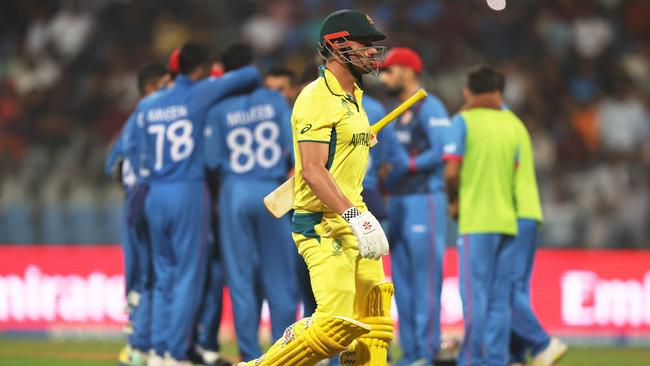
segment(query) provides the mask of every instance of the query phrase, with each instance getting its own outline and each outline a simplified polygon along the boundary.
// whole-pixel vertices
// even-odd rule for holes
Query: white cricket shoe
[[[527,366],[552,366],[562,358],[566,353],[569,347],[563,342],[557,338],[552,337],[550,342],[548,346],[541,352],[534,357],[532,359]]]
[[[150,350],[149,355],[147,362],[147,366],[164,366],[164,361],[163,357],[159,356],[154,350]]]

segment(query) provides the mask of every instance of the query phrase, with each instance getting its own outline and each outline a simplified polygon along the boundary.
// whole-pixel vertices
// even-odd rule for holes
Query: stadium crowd
[[[513,2],[498,16],[478,1],[290,1],[228,1],[76,0],[40,2],[33,0],[7,3],[0,15],[0,185],[0,243],[119,243],[121,219],[121,191],[101,175],[107,148],[139,98],[134,83],[136,67],[148,61],[164,61],[173,49],[191,37],[213,46],[215,53],[234,40],[243,39],[251,43],[263,70],[282,63],[300,75],[315,54],[313,45],[323,16],[335,9],[356,7],[366,10],[390,35],[388,45],[404,45],[416,49],[424,58],[427,88],[442,99],[451,113],[461,105],[460,81],[468,67],[480,59],[499,66],[507,76],[506,102],[527,124],[533,140],[546,220],[540,244],[547,246],[646,247],[650,220],[650,69],[650,3],[643,0],[567,0]],[[370,93],[382,99],[384,93],[376,81],[366,80]]]

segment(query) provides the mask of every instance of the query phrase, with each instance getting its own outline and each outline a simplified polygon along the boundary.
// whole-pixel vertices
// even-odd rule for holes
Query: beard
[[[403,92],[404,88],[401,86],[395,86],[393,87],[386,87],[386,93],[388,97],[393,98],[397,97]]]

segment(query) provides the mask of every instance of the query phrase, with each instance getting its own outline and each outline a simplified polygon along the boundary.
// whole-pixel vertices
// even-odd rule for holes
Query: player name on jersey
[[[229,127],[232,127],[249,124],[251,123],[274,118],[276,114],[274,107],[270,104],[262,104],[260,105],[256,105],[252,107],[248,110],[241,110],[227,113],[227,123]]]
[[[184,118],[188,116],[188,110],[186,105],[172,105],[167,107],[161,108],[156,108],[152,109],[147,112],[147,120],[150,122],[168,122],[177,120],[180,118]]]

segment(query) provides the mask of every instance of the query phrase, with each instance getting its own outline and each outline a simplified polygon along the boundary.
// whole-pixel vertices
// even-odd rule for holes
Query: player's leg
[[[223,291],[223,287],[225,283],[225,275],[223,266],[218,253],[218,244],[215,240],[214,235],[210,235],[208,242],[208,267],[203,296],[198,318],[198,325],[196,331],[196,340],[197,350],[203,357],[206,362],[210,363],[214,363],[219,356],[218,354],[220,347],[218,340],[218,336],[222,313]]]
[[[370,332],[361,336],[345,351],[340,355],[341,365],[385,366],[387,362],[388,347],[393,339],[393,322],[390,311],[394,289],[392,283],[386,282],[382,260],[373,260],[360,258],[357,253],[350,252],[356,259],[356,273],[355,284],[356,288],[355,305],[355,317],[371,328]],[[356,238],[351,235],[345,237],[345,241],[356,244]]]
[[[389,202],[389,210],[392,215],[389,225],[389,238],[391,250],[392,272],[392,278],[395,289],[395,298],[400,320],[400,330],[399,334],[400,344],[403,353],[402,357],[398,360],[397,365],[407,365],[415,361],[417,357],[414,316],[415,315],[412,286],[413,276],[413,269],[410,264],[411,258],[410,248],[404,239],[405,227],[404,219],[406,214],[403,209],[404,199],[402,196],[392,196]]]
[[[251,208],[259,205],[259,201],[249,200],[247,191],[240,182],[224,182],[221,188],[219,202],[219,212],[221,213],[219,222],[220,244],[221,252],[226,273],[226,279],[230,292],[233,309],[234,324],[240,356],[244,360],[250,360],[260,356],[262,352],[259,342],[259,326],[261,306],[261,300],[257,286],[258,271],[260,258],[255,242]]]
[[[280,365],[292,366],[313,365],[317,362],[343,351],[354,339],[370,331],[370,327],[352,319],[354,312],[355,282],[355,262],[351,251],[358,253],[358,249],[345,246],[342,240],[320,236],[332,230],[322,220],[322,214],[294,214],[292,226],[293,238],[308,267],[312,286],[317,304],[317,309],[312,317],[303,319],[288,328],[281,339],[277,341],[261,359],[248,364],[261,366]]]
[[[291,230],[290,217],[276,219],[268,213],[261,203],[256,218],[255,230],[258,248],[261,259],[261,279],[264,295],[268,302],[271,319],[271,329],[272,339],[277,339],[281,337],[285,329],[296,321],[298,300],[296,274],[294,257],[296,249],[290,234]],[[272,191],[275,186],[275,183],[266,189],[260,190],[260,202],[264,196]]]
[[[499,244],[490,238],[491,234],[466,234],[458,237],[458,250],[461,298],[463,303],[464,337],[457,361],[458,366],[478,366],[483,365],[484,336],[488,306],[488,293],[495,260]]]
[[[550,342],[550,338],[542,328],[533,311],[530,302],[530,293],[529,284],[532,271],[538,233],[537,228],[538,223],[533,220],[520,220],[518,222],[518,234],[514,241],[515,258],[513,262],[516,272],[515,271],[512,317],[512,331],[526,344],[527,348],[531,350],[533,355],[537,354],[547,347]]]
[[[414,332],[417,353],[415,359],[431,363],[439,346],[440,330],[439,318],[440,310],[440,298],[442,275],[442,253],[444,244],[446,207],[441,195],[425,194],[410,195],[405,198],[405,206],[403,222],[404,240],[410,251],[411,255],[409,265],[412,270],[411,284],[413,296],[412,301]]]
[[[430,229],[432,245],[430,254],[431,258],[429,269],[429,279],[430,291],[427,293],[431,296],[430,303],[430,316],[429,321],[432,325],[433,329],[432,335],[426,344],[432,352],[431,359],[435,358],[440,346],[440,337],[441,333],[440,328],[441,298],[443,278],[443,262],[447,236],[448,213],[447,204],[447,199],[444,191],[439,191],[429,195],[428,202],[431,222]],[[428,359],[430,359],[426,356],[422,356]]]
[[[494,366],[507,364],[509,360],[509,348],[511,325],[512,309],[511,305],[514,276],[513,266],[515,249],[513,241],[514,237],[510,236],[493,234],[492,236],[497,237],[499,242],[497,251],[493,267],[493,273],[491,283],[489,288],[488,305],[488,311],[485,326],[485,345],[486,353],[485,360],[487,366]]]
[[[154,352],[158,357],[162,357],[168,351],[167,336],[171,330],[168,325],[172,293],[173,275],[172,271],[173,263],[173,256],[172,245],[167,234],[168,220],[168,194],[162,186],[152,186],[147,198],[145,206],[145,215],[149,228],[149,237],[151,241],[151,257],[153,268],[153,289],[151,309],[151,341]]]
[[[511,332],[510,337],[509,351],[510,353],[508,365],[522,365],[526,363],[526,356],[528,348],[527,344],[522,338],[518,337],[516,333]]]
[[[120,352],[118,361],[120,365],[137,365],[146,362],[145,355],[151,345],[147,344],[145,349],[139,336],[144,330],[139,318],[140,309],[139,302],[140,293],[138,289],[139,271],[140,269],[138,264],[136,228],[130,226],[126,219],[128,216],[128,197],[123,208],[123,219],[122,246],[124,257],[125,289],[128,317],[128,322],[124,329],[128,336],[127,344]]]
[[[148,226],[144,220],[132,228],[132,239],[135,243],[135,250],[137,265],[137,274],[134,285],[134,294],[138,294],[132,298],[133,306],[132,310],[134,327],[129,342],[134,349],[144,353],[148,352],[151,347],[151,316],[152,294],[152,279],[153,275],[152,270],[151,253]]]
[[[198,310],[206,276],[207,264],[206,244],[209,224],[209,213],[208,209],[209,199],[207,189],[203,182],[175,184],[174,193],[174,215],[173,224],[169,226],[174,257],[172,297],[171,309],[168,321],[168,325],[172,330],[168,339],[171,357],[176,360],[186,360],[189,356],[189,351],[196,324],[196,315]]]
[[[123,216],[124,220],[123,224],[122,241],[122,246],[124,257],[125,290],[125,292],[129,313],[132,309],[131,299],[133,298],[132,291],[134,290],[137,274],[136,245],[135,239],[137,239],[135,232],[135,228],[129,225],[127,221],[129,207],[127,198],[126,197],[123,209]],[[126,326],[131,328],[131,323]],[[129,316],[129,322],[131,322],[131,316]],[[129,193],[127,191],[127,197]]]

